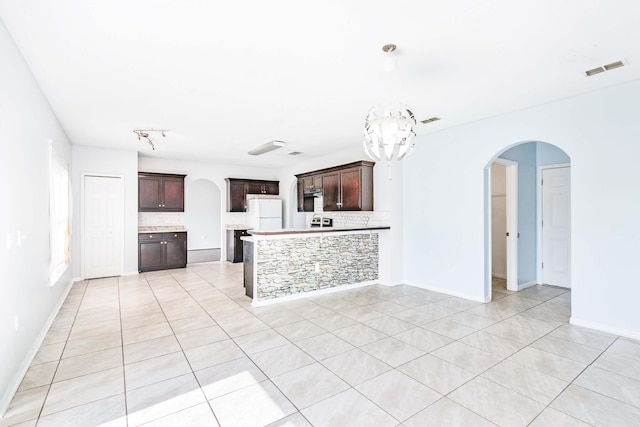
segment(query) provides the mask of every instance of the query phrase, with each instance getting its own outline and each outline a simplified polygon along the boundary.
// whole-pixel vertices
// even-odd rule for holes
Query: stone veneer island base
[[[388,230],[390,227],[356,227],[354,228],[309,228],[302,230],[290,230],[264,231],[250,230],[251,237],[243,237],[245,248],[245,279],[246,294],[253,298],[253,305],[264,305],[272,302],[293,299],[313,293],[328,292],[339,288],[343,289],[375,283],[379,278],[379,230]]]

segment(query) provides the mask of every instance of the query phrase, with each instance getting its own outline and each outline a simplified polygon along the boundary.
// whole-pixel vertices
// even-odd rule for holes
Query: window
[[[68,168],[66,164],[57,156],[51,141],[50,146],[50,200],[49,204],[50,222],[50,286],[53,286],[62,275],[67,268],[70,262],[70,182]]]

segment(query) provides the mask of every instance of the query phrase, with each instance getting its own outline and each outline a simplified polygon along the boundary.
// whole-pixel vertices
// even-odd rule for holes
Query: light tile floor
[[[482,304],[404,285],[392,287],[372,286],[254,309],[242,290],[242,264],[216,262],[191,265],[185,269],[79,282],[73,287],[16,394],[1,424],[27,426],[132,426],[143,425],[168,426],[526,426],[640,426],[640,342],[569,325],[570,291],[539,285],[514,294],[505,289],[504,281],[495,280],[492,303]]]

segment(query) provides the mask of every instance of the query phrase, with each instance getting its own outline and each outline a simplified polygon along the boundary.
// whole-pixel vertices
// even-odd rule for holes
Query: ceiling
[[[327,0],[322,2],[286,1],[126,0],[0,0],[0,14],[73,144],[139,151],[142,156],[266,167],[285,167],[302,158],[287,155],[294,150],[309,159],[362,144],[362,126],[367,109],[390,98],[408,104],[419,121],[436,115],[441,121],[416,126],[420,144],[427,144],[430,132],[640,78],[640,25],[640,2],[632,0],[459,0],[367,1]],[[287,147],[261,156],[249,156],[246,151],[274,139],[285,141]],[[384,54],[380,48],[387,43],[397,44],[395,71],[383,72]],[[169,129],[166,138],[151,134],[157,150],[137,138],[133,129]],[[586,78],[584,71],[623,59],[627,66]]]

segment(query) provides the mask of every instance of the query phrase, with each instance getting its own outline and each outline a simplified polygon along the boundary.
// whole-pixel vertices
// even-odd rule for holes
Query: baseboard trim
[[[518,285],[518,291],[520,291],[530,287],[538,285],[536,281],[531,281],[529,282],[528,282],[521,284]]]
[[[405,284],[405,282],[403,281],[395,281],[387,282],[379,281],[378,284],[391,287]]]
[[[257,301],[252,301],[251,305],[255,307],[260,307],[285,302],[297,300],[305,298],[329,294],[362,287],[381,283],[377,279],[372,281],[368,281],[352,284],[338,286],[329,288],[321,289],[275,298]]]
[[[120,275],[123,276],[132,276],[140,274],[138,271],[134,271],[132,272],[124,272]]]
[[[592,329],[603,332],[637,340],[640,340],[640,331],[634,331],[610,326],[573,317],[571,317],[569,322],[573,325],[587,328]]]
[[[507,278],[506,274],[502,275],[504,274],[497,274],[493,273],[492,276],[493,277],[506,280]]]
[[[451,292],[450,290],[429,286],[425,284],[408,281],[404,281],[405,284],[419,288],[425,289],[427,290],[444,294],[469,300],[484,303],[491,301],[486,301],[484,296],[480,297],[473,295],[455,292]]]
[[[50,315],[24,359],[24,363],[19,367],[9,383],[9,385],[0,399],[0,418],[4,417],[14,396],[18,389],[31,364],[42,344],[47,333],[69,293],[74,283],[79,280],[72,278],[67,285],[59,300],[54,307]]]

